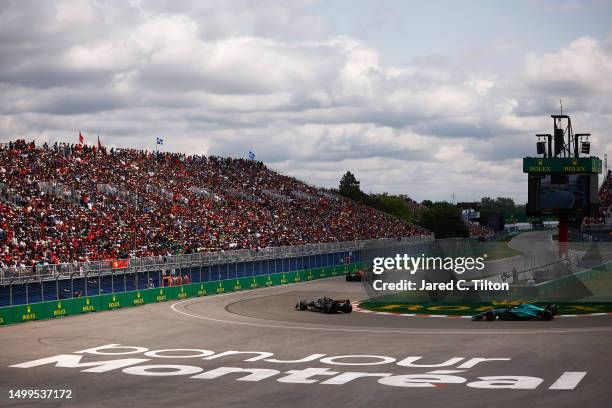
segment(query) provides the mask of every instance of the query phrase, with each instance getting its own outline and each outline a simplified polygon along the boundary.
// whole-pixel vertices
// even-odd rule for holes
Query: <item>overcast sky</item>
[[[365,192],[405,193],[416,199],[451,200],[454,192],[457,202],[478,199],[483,196],[509,196],[520,202],[526,201],[526,176],[521,173],[521,157],[535,153],[535,133],[551,132],[550,114],[559,112],[559,98],[572,118],[575,131],[592,133],[592,153],[602,157],[612,146],[612,1],[537,0],[525,1],[276,1],[258,0],[188,1],[184,0],[0,1],[0,142],[22,138],[39,142],[77,141],[80,129],[91,144],[99,133],[103,145],[154,149],[156,137],[164,138],[164,151],[246,157],[250,149],[270,167],[316,185],[334,187],[346,169],[355,173]]]

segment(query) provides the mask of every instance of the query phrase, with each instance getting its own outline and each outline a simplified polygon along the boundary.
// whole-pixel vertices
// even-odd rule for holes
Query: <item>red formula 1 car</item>
[[[362,270],[359,270],[354,272],[350,272],[346,274],[346,281],[352,281],[357,282],[366,281],[368,280],[368,276],[366,272]]]

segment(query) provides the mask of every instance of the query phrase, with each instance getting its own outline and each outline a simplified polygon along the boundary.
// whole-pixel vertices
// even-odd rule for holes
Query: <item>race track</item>
[[[0,406],[157,407],[179,406],[184,407],[307,407],[332,406],[501,407],[533,406],[544,407],[608,407],[612,402],[608,391],[612,359],[610,340],[612,333],[612,316],[557,319],[551,322],[474,322],[465,319],[421,318],[356,313],[331,315],[293,311],[296,300],[327,295],[359,300],[365,293],[360,283],[349,283],[340,278],[172,302],[153,304],[114,311],[1,327],[0,384]],[[9,399],[9,390],[30,389],[72,389],[72,399],[43,401]],[[521,376],[519,389],[482,387],[483,376]],[[267,378],[244,378],[248,373],[205,374],[221,367],[267,370]],[[100,352],[133,354],[107,355],[76,352],[109,344],[147,348],[151,355],[144,354],[148,350],[112,349]],[[128,358],[148,360],[118,368],[77,364]],[[26,369],[24,363],[61,354],[79,356],[60,367],[48,362],[33,363]],[[294,373],[307,368],[328,370],[312,376]],[[454,357],[446,367],[410,367],[405,364],[439,365]],[[228,351],[269,352],[248,354],[218,355]],[[143,365],[173,365],[169,367],[137,368]],[[167,349],[198,349],[161,352],[150,351]],[[473,358],[504,359],[479,362]],[[333,358],[348,355],[363,355],[359,357]],[[422,357],[407,362],[406,357]],[[405,375],[421,375],[420,380]]]
[[[548,229],[550,230],[522,232],[511,240],[508,244],[511,247],[522,253],[524,257],[528,259],[533,264],[529,266],[545,265],[557,261],[559,256],[558,254],[559,250],[557,246],[553,244],[552,237],[558,230]]]

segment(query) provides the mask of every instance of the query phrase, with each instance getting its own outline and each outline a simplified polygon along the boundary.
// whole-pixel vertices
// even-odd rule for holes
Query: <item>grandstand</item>
[[[360,204],[308,185],[296,179],[271,171],[261,162],[249,160],[80,145],[58,143],[40,146],[20,140],[0,146],[0,267],[4,268],[172,255],[285,246],[426,235],[427,231]]]
[[[491,237],[495,235],[495,231],[488,227],[472,221],[466,220],[465,222],[468,228],[470,238],[476,238]]]
[[[598,217],[586,217],[582,220],[581,227],[581,231],[583,235],[581,239],[600,241],[612,241],[612,171],[609,169],[599,190],[600,205]]]

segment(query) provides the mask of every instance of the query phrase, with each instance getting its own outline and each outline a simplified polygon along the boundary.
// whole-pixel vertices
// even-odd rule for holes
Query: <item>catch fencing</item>
[[[413,245],[423,241],[431,241],[433,237],[411,237],[398,240],[387,239],[372,241],[361,241],[268,248],[257,250],[236,250],[223,252],[190,254],[80,263],[72,263],[19,268],[5,268],[0,271],[0,306],[30,305],[34,303],[63,300],[94,295],[103,295],[165,287],[188,283],[203,283],[227,281],[289,273],[314,271],[321,277],[330,276],[331,271],[347,271],[350,265],[362,265],[362,249],[374,246],[385,248],[398,244]]]

